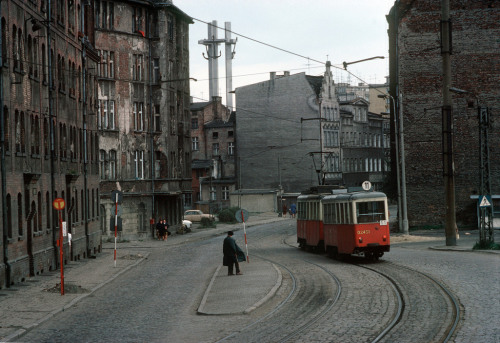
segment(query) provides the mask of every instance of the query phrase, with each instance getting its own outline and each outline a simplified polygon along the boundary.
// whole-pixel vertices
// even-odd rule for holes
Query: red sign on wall
[[[65,203],[64,199],[60,198],[56,198],[55,200],[54,198],[53,205],[54,209],[59,210],[63,210],[65,207]]]

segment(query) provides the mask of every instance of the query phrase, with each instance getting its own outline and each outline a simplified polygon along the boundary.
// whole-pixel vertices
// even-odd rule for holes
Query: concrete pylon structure
[[[226,99],[227,107],[232,111],[234,110],[233,103],[233,93],[230,93],[233,91],[232,84],[232,59],[234,58],[235,52],[232,48],[232,45],[236,45],[237,39],[231,39],[231,22],[225,22],[225,52],[226,74]]]
[[[203,40],[199,40],[198,43],[206,46],[207,56],[203,53],[203,57],[208,60],[209,70],[209,90],[210,100],[212,100],[214,96],[219,96],[219,88],[218,59],[223,54],[218,50],[220,44],[225,43],[226,86],[226,96],[227,106],[233,111],[233,97],[231,92],[232,90],[232,60],[235,54],[234,49],[232,52],[232,45],[236,44],[237,39],[231,39],[231,22],[225,22],[225,39],[219,39],[217,29],[218,29],[217,22],[214,20],[208,24],[208,38]]]

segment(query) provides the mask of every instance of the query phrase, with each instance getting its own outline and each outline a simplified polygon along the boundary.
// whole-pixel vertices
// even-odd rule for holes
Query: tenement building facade
[[[369,103],[365,98],[353,97],[346,100],[339,100],[339,94],[345,94],[333,81],[330,62],[327,61],[324,76],[311,76],[301,73],[291,75],[288,71],[281,75],[271,73],[270,80],[237,88],[236,97],[238,107],[236,124],[237,150],[237,176],[238,188],[247,189],[268,189],[281,190],[288,193],[297,193],[319,185],[335,185],[345,187],[360,187],[363,181],[371,181],[377,190],[382,188],[384,172],[387,167],[384,151],[387,147],[388,118],[368,111]]]
[[[85,1],[0,1],[1,30],[0,79],[0,94],[1,204],[2,234],[0,238],[2,258],[0,265],[0,288],[20,282],[31,276],[60,268],[60,249],[63,249],[63,264],[70,260],[78,260],[98,253],[101,248],[101,232],[99,228],[99,187],[98,134],[95,120],[98,103],[96,70],[99,56],[94,48],[92,7]],[[62,199],[65,205],[63,209],[55,210],[53,205],[54,199]],[[63,245],[57,243],[63,233]]]
[[[404,145],[406,156],[406,183],[409,225],[443,224],[446,216],[446,197],[443,163],[444,154],[443,149],[443,65],[440,46],[441,36],[441,2],[428,0],[402,0],[396,2],[387,18],[389,24],[390,70],[390,94],[397,100],[396,111],[403,119],[404,129]],[[485,151],[486,142],[480,142],[478,111],[487,111],[489,119],[486,130],[488,134],[489,181],[492,195],[500,195],[500,127],[499,123],[500,103],[500,52],[498,38],[500,34],[500,7],[498,1],[486,0],[470,1],[450,0],[451,40],[451,89],[456,91],[451,93],[451,130],[445,130],[453,135],[454,187],[455,191],[456,219],[458,226],[476,226],[477,199],[470,198],[479,194],[481,173],[480,162],[480,146]]]
[[[120,213],[122,237],[144,237],[152,234],[152,222],[164,217],[171,226],[180,225],[185,201],[190,202],[191,194],[190,114],[189,73],[189,53],[188,46],[190,18],[169,1],[94,1],[94,16],[96,43],[100,58],[98,69],[99,84],[96,123],[99,134],[100,206],[101,228],[104,235],[114,235],[114,227],[109,223],[115,214],[115,202],[111,197],[112,191],[120,191],[123,196]]]

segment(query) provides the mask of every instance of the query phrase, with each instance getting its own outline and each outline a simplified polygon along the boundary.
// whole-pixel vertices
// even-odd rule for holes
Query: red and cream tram
[[[323,220],[323,208],[321,205],[321,200],[325,194],[309,194],[307,195],[300,195],[297,200],[297,242],[299,243],[299,247],[303,249],[316,249],[322,251],[324,247]]]
[[[330,256],[337,257],[350,254],[361,254],[368,258],[377,259],[390,250],[390,242],[389,215],[386,194],[379,192],[355,192],[351,193],[334,194],[322,197],[321,202],[322,207],[321,211],[323,220],[322,231],[324,234],[324,246],[326,251]]]

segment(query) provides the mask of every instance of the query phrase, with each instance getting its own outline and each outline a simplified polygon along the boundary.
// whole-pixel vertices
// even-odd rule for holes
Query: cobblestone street
[[[214,276],[220,278],[223,287],[224,282],[242,288],[238,295],[245,303],[254,296],[244,288],[264,273],[242,264],[244,275],[223,281],[228,276],[216,274],[222,261],[221,246],[227,226],[205,231],[194,230],[192,234],[170,237],[168,242],[154,241],[125,243],[118,251],[118,269],[112,266],[112,250],[109,245],[99,258],[68,267],[68,274],[82,277],[69,277],[66,282],[82,292],[63,296],[42,290],[43,277],[0,298],[2,331],[7,333],[17,326],[25,328],[22,336],[11,336],[10,341],[33,342],[106,342],[115,341],[128,342],[213,342],[218,341],[275,342],[287,337],[288,342],[357,342],[372,340],[395,313],[394,295],[386,280],[372,272],[346,262],[335,261],[324,255],[305,252],[296,247],[295,220],[270,217],[247,227],[249,254],[252,267],[278,269],[281,276],[273,295],[246,314],[237,309],[231,315],[198,315],[197,311]],[[495,325],[486,324],[499,322],[498,306],[499,254],[469,251],[475,235],[466,235],[454,251],[447,251],[442,233],[427,232],[408,236],[393,235],[391,249],[376,266],[389,262],[409,267],[435,277],[458,297],[462,310],[458,329],[451,342],[499,342],[499,328]],[[415,342],[415,336],[410,336],[415,325],[398,327],[397,342]],[[430,309],[424,320],[419,314],[414,324],[441,322],[439,311]],[[234,225],[236,241],[243,246],[244,239],[241,225]],[[44,312],[46,318],[33,326],[27,324],[37,316],[36,311]],[[23,298],[26,304],[14,301],[16,295],[24,292],[32,298]],[[433,302],[422,288],[420,298],[424,302]],[[47,295],[53,299],[50,308],[44,308]],[[232,313],[223,300],[220,311]],[[20,312],[19,307],[33,308],[35,312]],[[106,261],[111,265],[107,269],[95,265]],[[116,274],[106,282],[106,273]],[[338,279],[341,291],[336,299],[339,289],[334,278]],[[306,327],[301,327],[309,320],[313,321]],[[263,288],[262,299],[268,293]],[[82,273],[71,274],[74,269]]]

